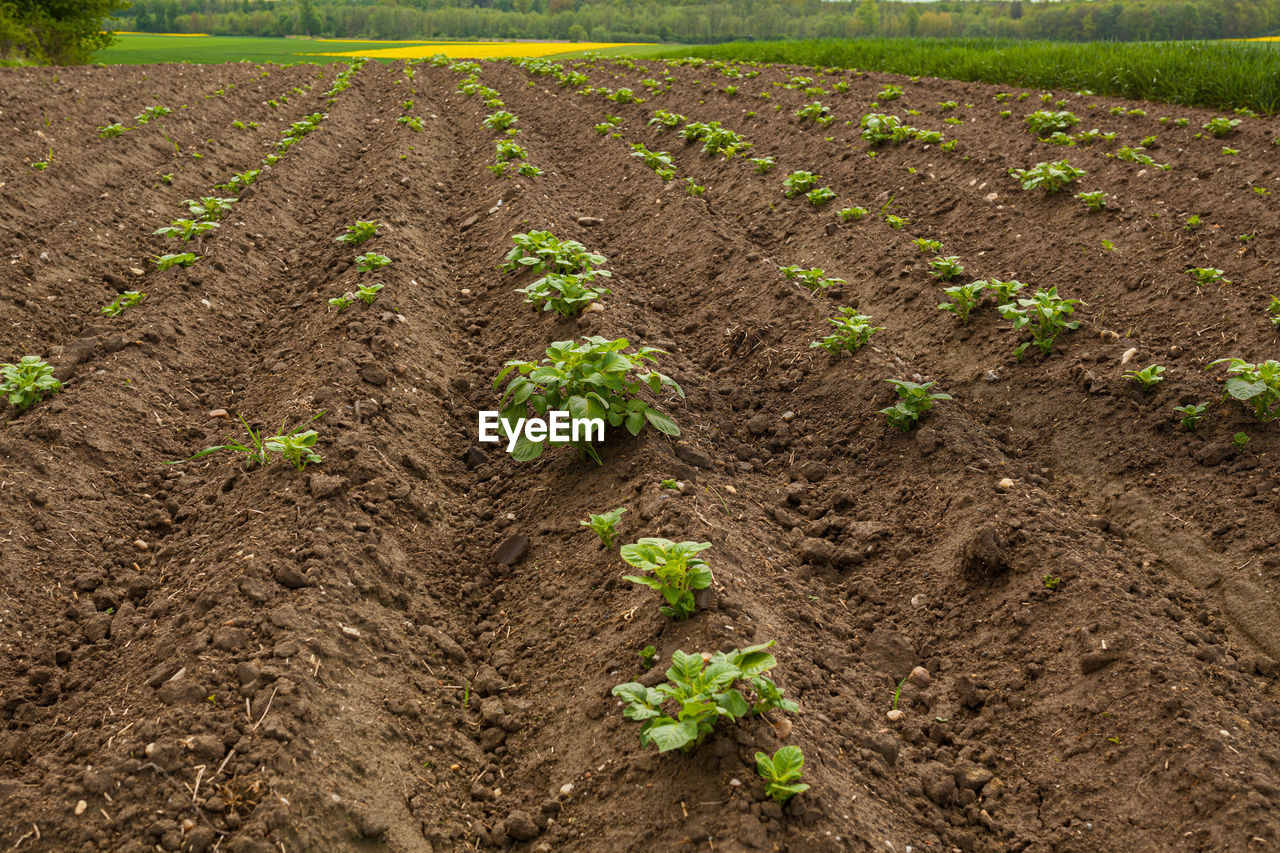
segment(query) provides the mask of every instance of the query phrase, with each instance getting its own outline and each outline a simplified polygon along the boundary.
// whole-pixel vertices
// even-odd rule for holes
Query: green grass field
[[[1092,90],[1097,93],[1186,105],[1250,109],[1271,114],[1280,111],[1280,44],[1273,42],[1212,41],[1152,42],[1042,42],[987,39],[899,39],[874,38],[734,43],[684,48],[663,55],[670,57],[692,56],[739,62],[751,61],[871,70],[1046,89]]]
[[[423,47],[426,56],[438,52],[461,56],[470,54],[474,48],[482,46],[486,56],[501,47],[503,55],[520,56],[523,44],[535,55],[564,59],[577,58],[587,52],[565,42],[562,52],[549,52],[547,43],[511,43],[443,41],[321,41],[302,39],[144,34],[121,34],[114,45],[95,54],[94,61],[106,64],[146,64],[172,62],[215,63],[238,61],[292,63],[305,61],[323,63],[342,60],[342,57],[310,55],[321,52],[373,51],[391,48]],[[660,51],[673,49],[673,45],[624,45],[595,50],[600,55],[646,56]]]

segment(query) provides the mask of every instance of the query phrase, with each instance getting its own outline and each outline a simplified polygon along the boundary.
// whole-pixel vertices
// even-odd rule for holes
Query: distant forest
[[[1075,41],[1104,40],[1139,41],[1255,37],[1280,33],[1280,0],[1065,0],[1058,2],[971,0],[924,2],[810,0],[513,0],[211,0],[135,0],[117,28],[151,32],[197,32],[218,35],[282,36],[287,35],[391,39],[480,38],[568,39],[578,41],[615,41],[709,43],[729,40],[876,36],[995,37]]]

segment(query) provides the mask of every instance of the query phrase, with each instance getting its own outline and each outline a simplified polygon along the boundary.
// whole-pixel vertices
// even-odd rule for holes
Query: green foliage
[[[837,214],[843,222],[858,221],[868,213],[867,209],[856,206],[841,209]]]
[[[683,115],[669,111],[665,109],[658,109],[648,123],[650,125],[659,125],[659,129],[672,129],[686,122],[687,118]]]
[[[761,714],[773,709],[794,712],[799,710],[794,701],[783,698],[781,689],[765,674],[776,666],[777,660],[766,651],[775,641],[760,645],[704,656],[676,651],[672,656],[672,665],[665,674],[668,681],[653,688],[633,682],[615,686],[611,693],[625,701],[624,717],[642,723],[640,738],[642,746],[655,745],[661,753],[677,749],[688,752],[701,743],[719,722],[734,723],[752,713]],[[674,718],[666,713],[665,705],[677,708]]]
[[[329,305],[334,308],[339,315],[354,302],[354,295],[349,292],[340,297],[333,297],[327,300]]]
[[[1140,370],[1136,369],[1132,369],[1125,371],[1124,376],[1138,382],[1145,389],[1149,389],[1160,383],[1164,379],[1163,375],[1165,368],[1160,365],[1151,365]]]
[[[212,221],[220,221],[231,208],[236,199],[212,196],[196,199],[187,199],[183,203],[188,205],[189,211],[194,218]]]
[[[524,268],[534,272],[549,272],[572,273],[592,270],[605,262],[606,258],[602,255],[590,252],[581,243],[571,240],[561,240],[547,230],[513,234],[511,238],[515,246],[506,256],[504,270],[509,272]],[[599,270],[598,274],[609,277],[608,271]]]
[[[172,113],[171,108],[159,105],[155,105],[145,109],[133,119],[140,125],[144,125],[152,121]]]
[[[185,268],[189,267],[200,257],[190,252],[184,252],[182,253],[172,253],[164,254],[152,259],[152,261],[158,271],[165,271],[176,265]]]
[[[752,158],[748,161],[754,165],[756,171],[761,174],[765,174],[775,166],[776,161],[773,156],[764,156],[766,157]]]
[[[955,314],[962,324],[967,324],[971,312],[981,301],[986,285],[985,281],[978,281],[973,283],[951,286],[943,290],[949,301],[938,304],[939,309],[949,311]]]
[[[1195,431],[1204,414],[1207,409],[1208,403],[1204,404],[1189,404],[1182,406],[1174,407],[1174,411],[1181,415],[1180,423],[1185,428],[1191,431]]]
[[[909,220],[903,217],[891,214],[885,214],[885,220],[891,229],[896,230],[901,230],[909,224]]]
[[[1019,181],[1024,191],[1040,188],[1051,194],[1059,191],[1068,184],[1087,174],[1084,170],[1072,167],[1067,160],[1052,162],[1041,162],[1028,169],[1010,169],[1009,173]]]
[[[822,179],[820,175],[804,171],[797,171],[788,175],[783,182],[784,194],[787,198],[791,198],[800,193],[806,193],[815,187],[818,181]]]
[[[837,194],[833,190],[828,187],[823,187],[814,189],[805,194],[807,199],[813,206],[820,206],[836,198]]]
[[[1089,212],[1098,212],[1104,209],[1106,206],[1107,193],[1103,191],[1092,191],[1075,194],[1075,198],[1082,200],[1086,205]]]
[[[1232,119],[1224,117],[1217,117],[1210,120],[1201,127],[1215,137],[1220,138],[1224,137],[1234,132],[1238,126],[1242,123],[1242,119]]]
[[[608,272],[591,270],[578,273],[548,273],[527,286],[516,291],[525,295],[525,303],[540,306],[545,311],[555,310],[561,317],[567,318],[579,314],[587,305],[610,292],[606,287],[593,283],[596,276]]]
[[[832,119],[830,109],[819,102],[815,101],[802,107],[794,114],[802,120],[809,120],[821,124],[828,124]]]
[[[514,125],[518,120],[516,115],[506,110],[499,110],[485,117],[483,123],[485,126],[497,131],[505,131]]]
[[[1232,444],[1239,449],[1243,450],[1250,441],[1250,436],[1243,432],[1237,432],[1232,437]]]
[[[637,543],[622,546],[620,554],[625,562],[647,574],[623,576],[625,580],[646,586],[660,593],[667,604],[660,607],[660,612],[674,620],[684,620],[696,610],[694,592],[708,588],[713,580],[712,573],[706,561],[694,555],[711,547],[711,543],[686,541],[677,543],[661,538],[641,538]]]
[[[752,143],[747,141],[737,133],[721,126],[720,122],[713,121],[708,123],[700,122],[689,122],[680,132],[680,136],[690,142],[703,141],[702,152],[710,155],[721,154],[727,159],[743,153],[752,147]]]
[[[1060,587],[1062,582],[1060,577],[1050,574],[1046,574],[1043,579],[1044,588],[1050,591],[1057,591]]]
[[[109,304],[100,309],[102,314],[113,317],[119,316],[128,308],[136,306],[146,297],[146,293],[137,291],[125,291]]]
[[[1227,285],[1232,283],[1231,280],[1225,278],[1223,270],[1214,268],[1192,268],[1186,271],[1191,277],[1198,288],[1201,288],[1209,284]]]
[[[809,785],[798,781],[803,776],[803,752],[795,745],[787,745],[778,749],[772,757],[763,752],[756,752],[755,757],[758,775],[766,782],[765,793],[780,805],[784,804],[794,796],[810,789]]]
[[[1026,116],[1024,120],[1029,131],[1037,136],[1046,136],[1052,133],[1060,132],[1064,133],[1079,123],[1080,119],[1069,111],[1052,111],[1038,110]]]
[[[263,467],[270,465],[277,456],[290,463],[297,470],[302,472],[308,464],[321,462],[323,458],[312,450],[319,436],[315,429],[305,430],[301,428],[324,415],[323,411],[286,432],[285,427],[287,419],[282,420],[279,433],[273,436],[263,437],[260,430],[254,430],[242,415],[238,416],[249,436],[249,443],[229,438],[226,444],[207,448],[182,461],[191,461],[226,449],[244,455],[246,466],[253,464]]]
[[[423,120],[419,117],[411,116],[401,116],[396,119],[397,123],[406,126],[411,130],[415,132],[422,132],[424,128]]]
[[[820,268],[804,269],[793,265],[785,267],[779,267],[779,271],[789,280],[796,280],[812,292],[820,295],[822,291],[828,288],[833,284],[846,284],[845,280],[839,278],[827,277],[824,271]]]
[[[941,241],[924,238],[915,238],[914,242],[922,253],[936,253],[941,251],[942,245]]]
[[[1001,306],[1015,302],[1016,294],[1024,288],[1025,284],[1016,280],[1005,281],[993,279],[979,282],[996,294],[997,304]]]
[[[98,128],[98,135],[102,138],[115,138],[124,134],[128,129],[119,123],[113,123]]]
[[[20,358],[17,363],[0,363],[0,393],[6,397],[11,405],[20,411],[25,411],[48,395],[56,393],[61,390],[61,382],[53,376],[53,368],[37,356],[28,355]]]
[[[693,197],[699,197],[704,195],[706,188],[705,186],[699,185],[691,178],[686,178],[686,194]]]
[[[219,223],[200,220],[186,219],[176,219],[170,225],[157,229],[152,233],[172,239],[180,239],[184,242],[188,242],[192,239],[219,227]]]
[[[616,536],[615,527],[624,512],[628,511],[624,506],[601,514],[590,514],[587,520],[580,521],[581,526],[588,527],[598,535],[605,549],[612,550]]]
[[[384,285],[380,283],[374,283],[367,285],[359,285],[355,294],[356,298],[368,305],[372,305],[377,300]]]
[[[1271,295],[1269,304],[1267,310],[1271,323],[1280,327],[1280,299],[1274,295]]]
[[[822,348],[833,354],[837,354],[843,351],[854,351],[868,342],[871,335],[885,328],[871,326],[871,318],[848,307],[841,307],[836,317],[826,318],[836,328],[835,332],[819,341],[812,342],[809,348]]]
[[[637,97],[631,89],[627,88],[620,88],[614,92],[605,96],[607,100],[622,104],[625,103],[643,103],[644,99]]]
[[[384,255],[372,252],[368,252],[355,257],[356,268],[358,272],[362,273],[376,270],[391,264],[391,259]]]
[[[1227,376],[1224,387],[1226,395],[1252,407],[1258,421],[1267,422],[1280,417],[1280,361],[1270,360],[1256,364],[1250,363],[1238,358],[1223,358],[1211,362],[1209,368],[1223,363],[1227,365]]]
[[[527,158],[527,151],[513,141],[503,139],[496,142],[496,159],[499,164],[506,163],[515,160],[523,160]]]
[[[942,281],[949,281],[964,273],[964,268],[958,256],[939,256],[927,262],[930,268],[929,274]]]
[[[632,435],[638,435],[647,423],[667,435],[679,435],[679,429],[673,420],[638,396],[647,387],[655,396],[668,387],[683,398],[683,392],[674,380],[656,371],[642,369],[665,351],[650,347],[641,347],[632,353],[623,352],[629,345],[626,339],[611,340],[592,335],[578,345],[571,341],[557,341],[550,346],[541,362],[512,360],[506,363],[494,381],[495,388],[510,374],[515,372],[502,395],[500,416],[512,433],[517,419],[524,417],[528,405],[544,418],[550,411],[567,411],[572,418],[604,419],[610,427],[624,426]],[[541,455],[546,442],[532,441],[522,432],[511,454],[518,461],[528,461]],[[579,450],[600,461],[593,447],[585,443]]]
[[[903,89],[899,86],[895,85],[886,85],[876,96],[877,100],[882,101],[892,101],[901,97],[903,93]]]
[[[261,173],[261,169],[252,169],[233,175],[225,184],[217,185],[215,188],[238,194],[246,187],[254,183]]]
[[[900,398],[895,405],[881,410],[877,413],[886,415],[889,425],[907,433],[932,407],[936,401],[953,399],[950,395],[930,392],[930,388],[936,383],[932,382],[922,383],[893,379],[884,380],[893,385]]]
[[[345,227],[345,233],[335,238],[336,242],[344,243],[351,246],[358,246],[377,235],[379,224],[376,220],[358,220],[353,224]]]
[[[1033,343],[1047,356],[1061,331],[1078,329],[1081,321],[1069,320],[1080,300],[1059,298],[1055,286],[1046,290],[1037,290],[1031,299],[1019,298],[1016,305],[1012,302],[998,307],[1003,318],[1011,320],[1015,331],[1027,327],[1032,332],[1033,340],[1017,347],[1014,352],[1016,357],[1021,358],[1026,349]]]

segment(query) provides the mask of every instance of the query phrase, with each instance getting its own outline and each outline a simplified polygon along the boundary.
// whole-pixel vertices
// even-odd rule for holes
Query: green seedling
[[[373,271],[379,269],[388,265],[392,262],[390,258],[382,254],[371,252],[366,253],[355,257],[356,268],[358,272],[363,273]]]
[[[659,488],[675,490],[679,490],[679,484],[677,480],[673,479],[664,479],[659,482]]]
[[[943,245],[940,241],[924,238],[918,238],[913,241],[922,253],[937,253],[941,251]]]
[[[1199,423],[1203,418],[1205,412],[1209,404],[1189,404],[1182,406],[1174,407],[1174,411],[1178,413],[1181,417],[1180,422],[1183,427],[1190,431],[1195,431]]]
[[[855,206],[845,208],[838,211],[838,215],[842,222],[846,222],[857,221],[866,216],[868,212],[865,208]]]
[[[821,180],[821,176],[805,171],[797,171],[788,175],[783,182],[784,194],[787,198],[791,198],[800,193],[806,193],[816,187],[817,183]]]
[[[1103,191],[1091,191],[1076,194],[1075,198],[1082,200],[1086,205],[1089,212],[1098,212],[1104,209],[1106,206],[1107,193]]]
[[[721,154],[727,159],[743,153],[752,147],[752,143],[747,141],[737,133],[721,126],[720,122],[689,122],[680,132],[680,136],[690,142],[702,141],[702,152],[709,155]]]
[[[938,309],[953,312],[962,324],[967,324],[971,312],[981,301],[987,285],[985,280],[944,288],[944,293],[949,300],[939,304]]]
[[[921,383],[892,379],[886,379],[895,389],[900,398],[894,406],[879,410],[878,414],[883,414],[887,417],[889,425],[907,433],[933,406],[937,401],[954,399],[949,395],[940,393],[931,393],[929,389],[936,383],[932,382]]]
[[[113,301],[100,309],[102,314],[112,317],[120,316],[126,309],[137,305],[146,297],[146,293],[137,291],[124,291]]]
[[[835,332],[819,341],[812,342],[809,348],[822,348],[833,354],[848,351],[852,352],[867,343],[873,334],[884,329],[884,327],[874,327],[870,317],[846,306],[839,309],[838,316],[826,319],[836,328]]]
[[[876,96],[877,100],[882,101],[892,101],[901,97],[903,93],[903,89],[895,85],[886,85]]]
[[[701,185],[696,184],[692,178],[686,178],[686,194],[693,197],[700,197],[704,195],[706,187]]]
[[[1024,343],[1015,349],[1014,354],[1020,359],[1030,345],[1034,343],[1047,356],[1061,331],[1078,329],[1081,321],[1069,320],[1080,300],[1059,298],[1055,286],[1046,290],[1038,290],[1031,299],[1020,298],[1015,303],[1002,304],[998,309],[1004,318],[1011,320],[1015,331],[1027,326],[1033,335],[1033,341]]]
[[[170,114],[173,111],[167,107],[157,105],[149,107],[135,117],[135,121],[140,125],[144,125],[154,120]]]
[[[704,656],[677,651],[672,654],[672,666],[665,672],[668,682],[652,688],[633,682],[615,686],[611,693],[625,701],[624,717],[642,723],[640,738],[642,746],[655,745],[661,753],[676,750],[688,752],[701,743],[714,729],[718,722],[734,723],[751,713],[762,714],[774,709],[792,712],[799,711],[796,702],[782,697],[783,691],[765,674],[776,666],[777,660],[765,651],[775,644],[771,641],[761,645]],[[677,708],[674,718],[666,713],[664,706]],[[754,697],[750,701],[743,691]]]
[[[160,179],[161,183],[166,185],[170,185],[173,183],[174,175],[171,173],[161,174]]]
[[[600,271],[591,270],[578,273],[548,273],[531,284],[516,291],[525,295],[525,303],[540,306],[545,311],[555,310],[561,317],[567,318],[579,314],[592,302],[611,291],[593,281]]]
[[[186,219],[177,219],[172,222],[170,226],[166,226],[154,231],[153,234],[163,236],[171,239],[176,238],[186,242],[219,227],[219,223],[200,220]]]
[[[1202,288],[1207,285],[1211,284],[1228,285],[1232,283],[1231,280],[1225,278],[1223,270],[1214,268],[1192,268],[1187,271],[1198,288]]]
[[[1038,110],[1025,117],[1024,121],[1029,131],[1038,137],[1042,137],[1056,132],[1064,133],[1080,122],[1080,118],[1067,111],[1052,111]]]
[[[699,543],[690,541],[677,543],[662,538],[646,537],[633,544],[622,546],[620,554],[626,563],[649,574],[624,576],[624,580],[650,587],[661,594],[666,604],[660,607],[660,612],[674,620],[683,620],[692,615],[696,609],[694,592],[708,588],[714,579],[706,561],[693,555],[712,547],[710,542]]]
[[[998,305],[1005,305],[1015,302],[1016,294],[1024,288],[1025,284],[1016,280],[1003,281],[994,279],[977,282],[993,292],[996,297]]]
[[[641,664],[645,670],[649,670],[655,665],[657,652],[655,647],[651,645],[646,647],[637,653],[641,660]]]
[[[211,196],[197,199],[187,199],[183,203],[187,205],[192,216],[197,219],[203,219],[211,221],[220,221],[231,208],[236,199]]]
[[[1067,160],[1052,162],[1041,162],[1028,169],[1010,169],[1009,174],[1019,181],[1024,191],[1040,188],[1051,194],[1059,191],[1068,184],[1087,174],[1084,170],[1072,167]]]
[[[190,252],[184,252],[182,253],[169,253],[153,258],[152,261],[158,271],[164,271],[169,269],[174,266],[186,268],[191,266],[200,257]]]
[[[808,120],[823,124],[830,122],[832,118],[829,108],[823,105],[819,102],[815,101],[800,108],[795,114],[798,117],[802,120]]]
[[[616,536],[615,527],[622,515],[628,510],[624,507],[620,507],[609,512],[598,514],[591,514],[587,520],[580,521],[580,526],[588,527],[597,534],[606,550],[612,550]]]
[[[686,122],[686,116],[671,112],[665,109],[658,109],[648,123],[650,126],[654,125],[658,125],[660,130],[674,128]]]
[[[421,132],[424,128],[423,120],[419,117],[409,116],[401,116],[396,119],[397,123],[406,126],[411,130],[415,132]]]
[[[1276,326],[1280,326],[1280,299],[1271,294],[1269,305],[1267,309],[1271,323]]]
[[[1124,372],[1124,376],[1138,382],[1142,386],[1144,390],[1149,390],[1164,380],[1163,374],[1166,369],[1160,365],[1151,365],[1140,370],[1132,369]]]
[[[176,464],[197,459],[226,449],[244,455],[246,467],[255,464],[261,468],[271,464],[276,456],[283,458],[300,471],[305,469],[307,464],[321,462],[322,458],[312,450],[318,437],[315,429],[302,430],[303,427],[324,415],[323,411],[286,432],[285,427],[287,419],[282,420],[279,434],[264,438],[259,430],[254,430],[241,414],[237,415],[249,436],[249,443],[230,438],[226,444],[204,449],[190,457],[166,464]]]
[[[499,164],[505,163],[517,160],[522,160],[527,159],[527,151],[512,140],[497,140],[496,147],[496,159]]]
[[[542,173],[542,169],[526,162],[520,164],[516,170],[517,174],[526,177],[539,177]]]
[[[1250,436],[1243,432],[1237,432],[1232,437],[1232,444],[1237,448],[1243,450],[1250,441]]]
[[[1055,591],[1059,589],[1062,582],[1060,577],[1050,574],[1046,574],[1043,580],[1043,584],[1046,589],[1050,591]]]
[[[820,206],[836,198],[837,194],[828,187],[824,187],[814,189],[805,194],[807,199],[813,206]]]
[[[1215,137],[1221,138],[1233,133],[1238,126],[1242,123],[1241,119],[1232,119],[1224,117],[1218,117],[1210,120],[1201,127]]]
[[[112,123],[98,128],[98,135],[102,138],[115,138],[124,134],[129,129],[118,123]]]
[[[215,186],[215,188],[238,194],[245,188],[254,183],[261,173],[261,169],[251,169],[234,175],[224,184]]]
[[[18,411],[25,411],[48,395],[55,394],[61,390],[62,384],[53,374],[53,368],[37,356],[29,355],[21,357],[17,363],[0,363],[0,391]]]
[[[681,432],[672,419],[639,396],[644,388],[656,395],[668,387],[683,398],[685,394],[674,380],[656,371],[642,369],[666,351],[643,346],[631,353],[623,352],[629,345],[626,339],[611,340],[592,335],[579,344],[569,341],[557,341],[548,348],[542,361],[508,361],[494,380],[495,389],[510,374],[515,373],[508,383],[500,401],[500,417],[507,435],[516,437],[509,449],[516,461],[529,461],[541,455],[548,440],[533,438],[520,429],[529,405],[544,419],[549,412],[566,411],[574,418],[602,419],[611,427],[624,427],[633,435],[638,435],[647,423],[664,434],[676,436]],[[589,440],[568,442],[597,461],[602,461]]]
[[[335,309],[339,315],[354,302],[354,294],[349,292],[339,297],[334,297],[327,300],[328,304]]]
[[[334,241],[354,246],[358,246],[377,235],[380,223],[375,220],[358,220],[353,224],[345,227],[345,233],[337,237]]]
[[[1186,217],[1184,221],[1184,230],[1189,231],[1194,231],[1200,228],[1203,223],[1201,217],[1195,213]]]
[[[780,805],[785,804],[794,796],[810,789],[809,785],[799,781],[803,774],[803,753],[797,746],[787,745],[778,749],[772,757],[763,752],[756,752],[755,757],[758,775],[765,781],[765,794]]]
[[[518,120],[516,115],[506,110],[500,110],[485,117],[482,123],[487,127],[493,130],[500,131],[505,131],[513,126]]]
[[[367,305],[371,305],[377,300],[384,285],[380,283],[375,283],[368,285],[359,285],[355,294],[356,297]]]
[[[754,165],[756,173],[764,174],[773,169],[776,163],[776,158],[772,156],[766,156],[764,157],[752,158],[748,161]]]
[[[557,239],[550,231],[532,231],[512,235],[511,239],[515,246],[505,257],[504,271],[528,270],[534,272],[550,272],[571,273],[592,271],[609,278],[610,272],[603,270],[593,270],[607,261],[604,255],[590,252],[578,241]]]
[[[1256,417],[1264,423],[1280,417],[1280,361],[1270,360],[1257,364],[1250,363],[1238,358],[1225,358],[1212,361],[1208,367],[1227,364],[1227,378],[1224,386],[1225,394],[1253,407]]]
[[[910,224],[909,219],[891,214],[885,214],[885,220],[891,229],[896,230],[903,230],[906,226]]]
[[[929,274],[942,281],[949,281],[964,273],[964,268],[958,256],[939,256],[927,262],[930,268]]]

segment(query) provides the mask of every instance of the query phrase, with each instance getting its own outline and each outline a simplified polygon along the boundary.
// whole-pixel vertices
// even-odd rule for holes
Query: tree
[[[855,12],[855,16],[859,23],[860,32],[865,35],[874,34],[877,30],[879,19],[879,12],[876,0],[861,0]]]
[[[581,25],[575,24],[568,29],[568,37],[571,42],[582,42],[587,40],[587,32]]]
[[[298,25],[305,35],[311,36],[318,34],[321,29],[321,23],[315,9],[313,0],[301,0],[301,7],[299,13]]]
[[[129,7],[128,0],[10,0],[3,13],[9,21],[26,31],[31,39],[38,47],[38,53],[27,52],[36,61],[44,61],[55,64],[86,64],[94,52],[107,46],[113,41],[113,36],[106,30],[108,17]],[[0,32],[0,50],[3,46],[4,35]]]

